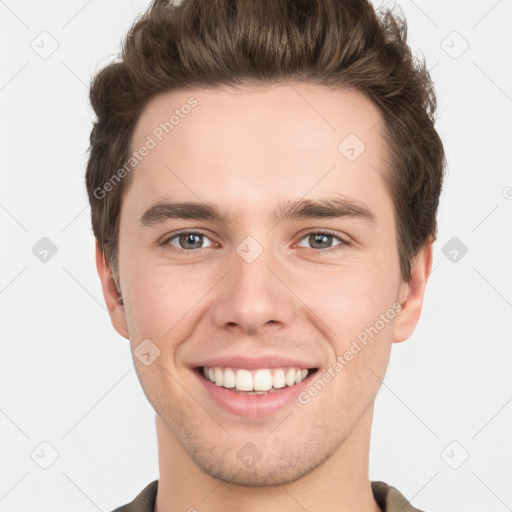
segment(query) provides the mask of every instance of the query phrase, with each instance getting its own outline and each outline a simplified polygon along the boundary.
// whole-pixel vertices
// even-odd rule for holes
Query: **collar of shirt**
[[[381,481],[373,481],[371,484],[373,495],[382,512],[422,512],[421,510],[414,508],[404,496],[395,488]],[[154,512],[156,498],[158,485],[158,479],[149,484],[137,495],[133,501],[113,511],[114,512]]]

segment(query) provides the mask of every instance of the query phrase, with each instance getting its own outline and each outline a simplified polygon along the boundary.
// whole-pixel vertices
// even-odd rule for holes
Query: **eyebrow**
[[[287,201],[279,205],[273,213],[278,220],[320,218],[333,218],[354,217],[375,223],[375,216],[369,208],[361,202],[346,198],[335,198],[317,199],[313,200],[305,199],[294,201]],[[225,223],[230,219],[228,213],[220,209],[216,204],[203,202],[170,202],[162,201],[148,208],[141,216],[139,222],[141,226],[148,227],[165,222],[168,219],[210,220]]]

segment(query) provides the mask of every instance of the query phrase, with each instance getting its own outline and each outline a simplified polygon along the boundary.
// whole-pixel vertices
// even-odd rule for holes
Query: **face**
[[[428,250],[421,253],[414,265],[416,283],[401,283],[393,205],[383,178],[387,171],[382,119],[377,108],[360,93],[298,83],[293,85],[254,86],[243,88],[193,89],[163,94],[150,101],[139,119],[132,142],[132,149],[151,146],[132,174],[132,180],[123,197],[120,217],[119,282],[125,306],[120,306],[113,297],[108,268],[97,259],[114,327],[131,342],[136,370],[145,393],[156,412],[161,434],[176,440],[194,463],[206,473],[224,481],[250,486],[286,484],[308,474],[349,443],[362,424],[369,425],[374,399],[386,369],[392,342],[408,338],[417,321],[430,262]],[[161,127],[178,110],[171,129]],[[262,394],[236,393],[255,386]],[[204,373],[218,379],[213,384]]]

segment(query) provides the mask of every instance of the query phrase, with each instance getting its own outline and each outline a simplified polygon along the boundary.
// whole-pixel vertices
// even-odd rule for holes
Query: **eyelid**
[[[313,234],[325,234],[333,236],[346,243],[349,243],[349,239],[348,235],[344,235],[344,234],[337,231],[326,228],[310,228],[300,234],[299,237],[301,239],[308,235]]]

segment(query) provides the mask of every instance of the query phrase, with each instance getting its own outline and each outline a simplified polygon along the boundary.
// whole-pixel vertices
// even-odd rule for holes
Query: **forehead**
[[[243,208],[260,206],[277,198],[324,195],[335,188],[337,192],[360,200],[371,190],[384,191],[383,175],[386,168],[386,152],[382,136],[383,122],[378,108],[362,94],[356,91],[301,83],[245,86],[239,89],[227,87],[179,90],[158,95],[146,105],[135,127],[131,150],[137,151],[144,146],[150,147],[133,172],[127,196],[136,196],[139,210],[147,207],[149,203],[170,198],[181,200],[214,200]]]

